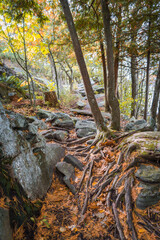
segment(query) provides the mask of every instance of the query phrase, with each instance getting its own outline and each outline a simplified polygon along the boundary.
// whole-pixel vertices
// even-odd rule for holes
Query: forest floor
[[[160,220],[160,207],[158,204],[151,208],[146,208],[146,210],[140,210],[135,206],[135,201],[141,189],[137,186],[131,189],[132,207],[132,221],[134,225],[137,237],[135,239],[132,234],[132,230],[127,226],[128,216],[126,211],[126,207],[123,203],[123,195],[122,202],[117,210],[113,209],[112,199],[114,199],[114,193],[113,189],[115,182],[107,178],[106,177],[107,183],[103,188],[101,183],[104,183],[102,179],[106,172],[109,176],[119,174],[122,179],[123,177],[126,166],[126,162],[122,163],[120,171],[117,168],[121,153],[117,147],[120,141],[115,141],[112,139],[107,139],[97,147],[98,146],[93,146],[87,151],[79,151],[82,146],[84,149],[88,146],[86,142],[82,143],[72,144],[73,142],[60,143],[66,150],[66,155],[71,154],[77,157],[84,165],[84,171],[75,170],[75,175],[76,177],[73,183],[78,190],[74,196],[58,176],[56,172],[54,174],[52,184],[46,196],[42,202],[42,208],[39,216],[31,227],[35,228],[34,240],[90,240],[128,239],[153,240],[160,239],[160,228],[158,224]],[[34,110],[22,104],[12,103],[12,108],[16,112],[31,116],[35,114]],[[75,130],[69,130],[69,140],[78,138],[76,136]],[[27,239],[27,237],[22,238],[22,232],[18,230],[14,240]],[[153,221],[149,230],[147,226],[144,219],[150,219]],[[123,191],[125,182],[123,181],[118,190],[119,196]],[[124,230],[121,238],[117,226],[118,224]],[[57,112],[62,110],[62,109],[53,109],[42,107],[44,109]],[[69,109],[63,109],[65,113],[70,114]],[[77,116],[83,120],[89,117]],[[123,126],[127,123],[123,122]],[[158,234],[154,233],[158,230]],[[116,219],[118,215],[118,220]]]

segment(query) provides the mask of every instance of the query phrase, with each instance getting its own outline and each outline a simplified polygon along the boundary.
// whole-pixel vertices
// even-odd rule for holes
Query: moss
[[[151,141],[147,141],[144,143],[144,147],[148,150],[152,151],[156,151],[158,142],[157,140],[152,140],[154,141],[149,140]]]

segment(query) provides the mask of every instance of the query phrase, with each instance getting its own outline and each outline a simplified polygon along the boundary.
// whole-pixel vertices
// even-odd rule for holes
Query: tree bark
[[[52,74],[52,76],[53,80],[55,76],[55,79],[57,87],[57,96],[59,100],[59,86],[58,77],[57,70],[54,58],[52,52],[50,48],[50,45],[48,44],[49,55],[48,56],[50,61]]]
[[[45,97],[45,101],[47,101],[48,102],[50,106],[57,107],[59,107],[59,103],[57,99],[56,92],[54,91],[50,91],[48,92],[44,92]]]
[[[150,31],[151,25],[151,21],[149,18],[148,33],[148,44],[147,59],[147,68],[146,81],[146,85],[145,100],[145,104],[144,115],[144,119],[147,120],[148,103],[148,99],[149,87],[149,75],[150,59],[150,53],[151,55],[150,48]]]
[[[111,127],[116,130],[120,130],[120,111],[119,104],[118,100],[115,95],[115,81],[114,64],[113,49],[112,42],[112,38],[110,22],[110,13],[109,9],[108,4],[109,3],[104,0],[101,0],[102,12],[104,28],[105,37],[107,48],[107,57],[108,75],[109,79],[108,86],[108,93],[109,105],[110,105],[112,110],[111,114],[112,116],[112,120]]]
[[[73,45],[76,57],[79,67],[81,73],[85,88],[89,104],[90,105],[97,128],[100,131],[109,131],[105,123],[101,113],[98,106],[93,90],[91,84],[85,61],[83,55],[81,48],[76,31],[73,20],[67,0],[60,0],[63,10],[68,26],[70,33]]]
[[[132,51],[131,58],[131,70],[132,86],[132,97],[133,101],[131,105],[131,118],[132,116],[136,117],[136,104],[137,94],[138,88],[137,90],[138,84],[138,82],[136,70],[137,66],[136,65],[136,56]]]
[[[28,65],[27,50],[26,44],[25,33],[25,17],[24,15],[22,20],[23,26],[23,40],[24,52],[25,62],[26,76],[28,84],[29,82],[29,76],[31,80],[32,89],[33,99],[33,105],[35,109],[36,103],[36,99],[35,94],[34,83],[30,73],[29,74]]]
[[[160,93],[160,62],[159,60],[159,64],[157,76],[155,84],[154,94],[153,97],[151,109],[151,123],[153,126],[154,128],[156,124],[156,117],[158,102],[159,97]]]
[[[160,131],[160,98],[159,101],[159,107],[158,111],[157,124],[157,130]]]
[[[121,30],[121,26],[122,16],[121,17],[122,8],[123,7],[119,6],[119,11],[117,15],[118,15],[117,18],[118,18],[118,22],[116,38],[116,45],[115,58],[114,63],[115,79],[115,94],[117,98],[118,96],[118,75],[119,61],[120,45]]]
[[[100,43],[101,57],[102,61],[103,73],[104,86],[105,98],[105,112],[110,112],[110,110],[108,98],[108,84],[107,71],[106,64],[105,55],[103,41],[101,37]]]

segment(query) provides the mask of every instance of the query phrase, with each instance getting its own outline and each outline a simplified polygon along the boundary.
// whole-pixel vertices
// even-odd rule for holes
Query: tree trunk
[[[48,56],[50,61],[52,74],[53,79],[53,81],[55,76],[55,79],[57,87],[57,96],[59,100],[59,86],[58,77],[57,70],[54,58],[52,52],[50,48],[50,45],[48,44],[49,55]]]
[[[50,91],[48,92],[44,92],[45,97],[45,101],[47,101],[48,102],[50,106],[55,107],[59,107],[59,103],[57,99],[56,92],[54,91]]]
[[[158,111],[157,124],[157,130],[160,131],[160,98],[159,101],[159,107]]]
[[[110,110],[108,98],[108,83],[107,72],[106,63],[104,49],[103,41],[101,38],[100,43],[101,57],[102,61],[103,71],[104,87],[105,97],[105,112],[110,112]]]
[[[32,107],[32,97],[30,85],[29,80],[28,68],[27,59],[27,53],[25,39],[25,27],[24,16],[23,18],[23,22],[22,20],[23,24],[23,40],[24,50],[24,54],[25,64],[24,62],[26,73],[26,78],[27,80],[29,93],[31,105]],[[34,105],[35,107],[35,103],[34,101]]]
[[[111,107],[112,111],[111,113],[112,117],[112,121],[111,125],[113,129],[118,130],[120,130],[120,111],[119,104],[118,100],[115,95],[115,83],[114,64],[113,50],[112,43],[112,38],[110,22],[110,13],[109,9],[108,4],[109,3],[104,0],[101,0],[102,11],[104,28],[105,37],[107,48],[107,57],[108,75],[109,79],[108,86],[108,90],[109,104]]]
[[[122,15],[121,17],[122,8],[123,7],[119,6],[119,11],[117,15],[118,21],[117,31],[116,38],[116,43],[115,58],[114,63],[115,79],[115,94],[117,98],[118,96],[118,75],[119,59],[120,45],[121,29],[121,25]]]
[[[138,88],[137,90],[138,82],[136,70],[136,57],[134,53],[132,53],[131,56],[131,70],[132,86],[132,97],[133,101],[131,105],[131,118],[132,116],[136,117],[136,106],[137,92]]]
[[[146,81],[146,85],[145,100],[145,104],[144,115],[144,119],[147,120],[148,103],[148,99],[149,87],[149,75],[150,59],[150,33],[151,21],[149,20],[148,35],[148,45],[147,60],[147,68]]]
[[[159,97],[160,93],[160,60],[159,62],[159,66],[156,80],[155,85],[154,93],[152,102],[151,111],[151,123],[154,128],[156,124],[156,117],[158,102]]]
[[[88,101],[90,105],[97,128],[100,131],[108,131],[108,129],[105,123],[101,113],[98,107],[98,106],[91,84],[85,61],[83,55],[81,48],[76,31],[73,20],[67,0],[60,0],[63,10],[68,26],[68,28],[70,32],[71,37],[75,53],[80,70],[84,84],[88,100]]]

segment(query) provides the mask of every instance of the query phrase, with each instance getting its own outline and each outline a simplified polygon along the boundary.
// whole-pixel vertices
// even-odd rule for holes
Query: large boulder
[[[17,131],[12,129],[9,118],[8,119],[6,115],[2,105],[0,103],[0,145],[1,161],[5,160],[6,158],[11,160],[11,166],[14,178],[18,181],[29,198],[33,200],[38,198],[42,198],[47,192],[52,180],[53,171],[56,164],[64,157],[65,153],[63,148],[56,144],[46,144],[45,138],[37,133],[37,129],[30,129],[32,136],[35,136],[34,140],[28,139],[26,133],[22,131]]]
[[[10,240],[14,239],[12,237],[12,230],[10,224],[9,214],[9,210],[8,209],[0,208],[0,240]]]
[[[125,127],[125,131],[138,130],[148,126],[146,120],[142,119],[143,120],[130,121]]]
[[[76,130],[77,136],[81,138],[87,136],[97,133],[95,132],[97,131],[95,123],[92,121],[84,120],[80,120],[78,121],[77,121],[75,126]]]

